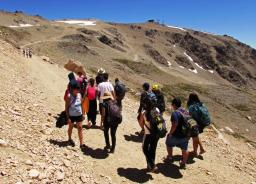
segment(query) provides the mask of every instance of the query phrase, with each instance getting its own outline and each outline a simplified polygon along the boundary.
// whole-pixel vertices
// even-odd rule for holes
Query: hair
[[[90,85],[93,86],[94,86],[95,82],[95,79],[94,78],[90,78],[89,81]]]
[[[117,77],[115,80],[115,83],[119,82],[119,79]]]
[[[172,101],[172,105],[174,105],[178,108],[180,108],[182,103],[180,98],[179,97],[175,97]]]
[[[144,83],[142,86],[145,91],[147,91],[151,88],[150,87],[149,83]]]
[[[76,73],[80,76],[81,74],[82,76],[82,72],[81,72]]]
[[[187,104],[188,107],[196,103],[201,103],[201,102],[197,94],[195,93],[191,93],[189,96],[189,98]]]
[[[107,81],[109,77],[109,74],[108,73],[104,73],[103,75],[104,81]]]

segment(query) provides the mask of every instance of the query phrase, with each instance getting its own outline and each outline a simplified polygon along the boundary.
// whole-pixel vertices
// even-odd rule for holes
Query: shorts
[[[188,150],[188,146],[189,138],[177,138],[173,136],[168,136],[166,140],[166,145],[171,148],[176,147],[180,148],[182,150]]]
[[[82,122],[84,119],[83,115],[79,116],[71,116],[69,117],[72,123],[75,123]]]
[[[198,125],[199,134],[203,133],[204,130],[206,126],[202,125]]]

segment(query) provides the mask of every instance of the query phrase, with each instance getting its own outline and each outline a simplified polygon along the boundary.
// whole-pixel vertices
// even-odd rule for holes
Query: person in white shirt
[[[104,73],[103,75],[104,81],[105,82],[103,82],[98,85],[98,89],[97,93],[98,93],[97,95],[99,99],[100,113],[102,116],[102,108],[103,102],[102,97],[103,97],[105,92],[107,92],[107,91],[111,93],[115,100],[115,94],[113,85],[110,83],[108,79],[109,79],[109,75],[108,73]],[[101,125],[101,129],[103,127],[102,123]]]

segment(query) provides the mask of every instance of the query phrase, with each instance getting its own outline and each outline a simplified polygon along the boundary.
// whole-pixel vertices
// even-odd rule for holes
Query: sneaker
[[[115,152],[115,148],[111,147],[110,152],[110,153],[114,153]]]
[[[69,145],[73,147],[75,147],[75,142],[71,139],[69,139],[68,142]]]
[[[85,151],[86,147],[86,146],[87,145],[84,144],[80,145],[80,149],[83,151]]]
[[[153,173],[157,173],[158,171],[158,167],[157,166],[153,166],[155,167],[150,171]]]
[[[180,169],[186,169],[186,162],[185,164],[182,160],[180,163]]]
[[[110,146],[106,146],[105,145],[104,150],[110,150],[112,148]]]

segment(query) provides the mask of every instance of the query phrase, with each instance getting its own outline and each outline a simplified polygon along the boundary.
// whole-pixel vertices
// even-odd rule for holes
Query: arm
[[[176,131],[178,124],[179,123],[173,122],[172,125],[171,129],[169,133],[169,135],[171,135]]]
[[[141,112],[143,108],[143,104],[144,96],[142,92],[140,99],[140,107],[139,105],[138,113],[142,113]]]
[[[65,102],[65,109],[68,120],[69,118],[69,112],[70,102],[70,98],[68,95]]]

